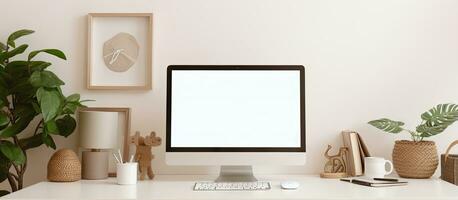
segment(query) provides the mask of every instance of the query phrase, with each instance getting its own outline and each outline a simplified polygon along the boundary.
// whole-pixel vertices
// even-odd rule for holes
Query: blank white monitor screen
[[[172,74],[171,89],[171,147],[253,147],[257,148],[268,147],[275,148],[290,147],[297,148],[301,146],[300,70],[173,70]]]

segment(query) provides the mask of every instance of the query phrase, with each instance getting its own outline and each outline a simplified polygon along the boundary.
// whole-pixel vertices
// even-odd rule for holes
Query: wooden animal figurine
[[[319,175],[323,178],[339,178],[346,177],[347,175],[346,170],[347,166],[346,161],[346,154],[349,150],[345,147],[340,148],[338,153],[334,155],[329,155],[330,150],[332,149],[332,145],[328,145],[328,146],[324,154],[324,155],[327,160],[327,161],[324,167],[324,172]]]
[[[134,158],[138,163],[139,167],[140,176],[140,180],[144,180],[147,174],[150,179],[154,179],[154,174],[152,170],[151,163],[152,159],[154,159],[154,155],[152,153],[152,147],[158,146],[162,144],[161,143],[162,139],[159,137],[157,137],[155,132],[151,132],[149,136],[140,136],[140,132],[137,131],[134,136],[130,136],[130,143],[132,143],[136,145],[136,152]]]

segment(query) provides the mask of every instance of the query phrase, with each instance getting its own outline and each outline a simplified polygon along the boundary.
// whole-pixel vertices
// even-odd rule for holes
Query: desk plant
[[[57,49],[46,49],[31,51],[28,55],[24,56],[26,60],[17,59],[13,60],[26,51],[28,47],[28,44],[16,45],[15,41],[19,38],[33,33],[35,31],[29,30],[20,30],[10,34],[5,44],[0,42],[0,182],[8,181],[13,192],[23,188],[23,184],[24,174],[27,168],[27,151],[45,144],[47,147],[56,148],[53,137],[58,135],[68,137],[74,130],[76,126],[76,122],[73,116],[77,108],[82,106],[79,94],[73,94],[69,96],[64,96],[60,87],[65,83],[47,68],[51,67],[51,62],[36,60],[38,54],[45,53],[66,60],[65,54],[61,51]],[[31,125],[33,128],[33,133],[25,133],[24,130]],[[5,190],[0,190],[0,196],[10,193]]]
[[[424,139],[441,133],[449,126],[458,120],[458,105],[454,104],[440,104],[421,114],[422,121],[415,130],[411,130],[404,128],[404,123],[400,121],[396,121],[385,118],[378,119],[368,122],[371,125],[386,132],[396,134],[403,132],[409,133],[413,141],[404,140],[396,141],[392,154],[394,167],[399,176],[407,178],[428,178],[432,176],[437,168],[438,162],[438,157],[436,147],[434,141],[425,141]]]

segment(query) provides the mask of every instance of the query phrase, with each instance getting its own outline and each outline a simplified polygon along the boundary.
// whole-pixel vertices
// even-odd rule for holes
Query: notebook
[[[343,181],[348,182],[360,185],[372,187],[386,187],[399,186],[403,186],[408,184],[408,182],[404,181],[388,181],[376,180],[364,178],[344,178],[339,180]]]

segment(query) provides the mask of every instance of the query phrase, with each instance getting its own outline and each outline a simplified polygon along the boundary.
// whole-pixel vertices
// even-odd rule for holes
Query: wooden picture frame
[[[118,145],[122,146],[118,149],[121,149],[123,158],[125,159],[129,159],[130,151],[130,144],[128,140],[130,135],[131,127],[131,108],[125,107],[89,107],[85,108],[81,108],[80,111],[91,111],[112,112],[116,112],[121,114],[119,115],[124,115],[124,125],[123,129],[118,130],[118,134],[118,140],[121,137],[123,141],[118,141]],[[116,163],[112,155],[110,155],[109,158],[109,177],[116,177]],[[119,124],[118,124],[118,126],[123,126]],[[120,134],[122,134],[122,137],[120,136],[119,135]]]
[[[86,85],[87,89],[94,90],[152,90],[152,61],[153,13],[89,13],[87,17],[88,30],[87,35],[87,52]],[[103,43],[107,38],[112,37],[116,33],[126,32],[130,33],[130,31],[137,33],[139,35],[144,35],[145,38],[141,37],[141,42],[139,42],[138,54],[139,58],[137,63],[135,63],[132,70],[130,69],[125,72],[119,73],[104,69],[100,61],[103,60],[104,56],[100,48],[94,49],[94,46],[101,47]],[[127,26],[126,24],[130,21],[134,21],[134,19],[140,20],[137,25]],[[96,25],[103,22],[104,19],[108,26]],[[105,26],[105,33],[97,33],[102,31]],[[118,21],[120,26],[113,26],[113,24],[118,23]],[[97,80],[97,76],[99,73],[98,77],[105,80]],[[143,22],[146,27],[140,27]],[[115,81],[127,82],[125,83],[120,83]],[[144,33],[139,29],[147,31]],[[133,26],[132,30],[127,30]],[[94,27],[95,25],[102,27]],[[94,64],[95,61],[99,64]],[[132,81],[129,84],[128,80]],[[103,21],[96,21],[99,19]],[[98,35],[104,35],[99,37]]]

